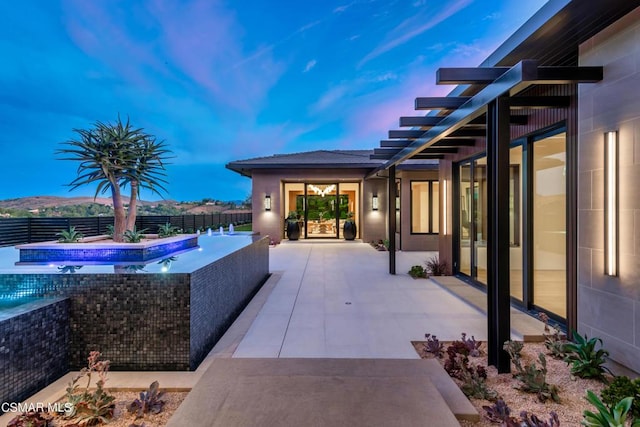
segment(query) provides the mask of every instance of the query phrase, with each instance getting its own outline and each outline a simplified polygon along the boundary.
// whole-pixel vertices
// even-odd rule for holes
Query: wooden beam
[[[387,136],[391,139],[398,138],[406,139],[405,138],[409,139],[413,139],[421,137],[426,131],[424,130],[390,130]]]
[[[535,109],[558,108],[568,108],[571,100],[569,96],[538,96],[540,97],[532,96],[525,96],[523,97],[513,97],[508,99],[509,106],[513,109]]]
[[[399,127],[413,127],[417,126],[422,127],[431,127],[436,125],[442,120],[443,116],[421,116],[417,117],[399,117]]]
[[[439,68],[436,72],[436,84],[440,85],[447,84],[488,84],[494,81],[507,71],[509,70],[509,67],[489,67],[463,68]]]
[[[415,110],[422,110],[445,109],[456,109],[458,108],[470,99],[470,97],[419,97],[415,99]]]
[[[468,128],[464,128],[457,130],[449,135],[453,138],[481,138],[486,136],[486,130],[481,128],[480,129]]]
[[[412,141],[413,140],[407,139],[398,139],[396,140],[381,140],[380,143],[380,147],[385,148],[399,147],[403,148],[409,145]]]

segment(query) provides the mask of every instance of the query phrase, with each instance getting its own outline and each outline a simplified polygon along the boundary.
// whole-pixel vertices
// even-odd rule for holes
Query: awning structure
[[[472,96],[456,96],[416,98],[415,110],[432,110],[430,115],[419,117],[400,117],[400,127],[412,127],[406,130],[389,130],[388,139],[382,140],[370,159],[387,160],[367,176],[370,177],[383,170],[388,170],[390,206],[395,194],[395,167],[408,159],[444,159],[459,152],[462,147],[474,146],[477,139],[483,138],[486,145],[488,198],[487,281],[488,352],[489,363],[497,367],[499,372],[510,372],[510,358],[502,349],[502,344],[510,338],[509,183],[509,148],[511,140],[511,126],[527,125],[527,116],[517,113],[522,109],[568,108],[573,100],[568,96],[532,96],[529,89],[537,85],[570,85],[600,82],[603,77],[603,67],[557,66],[540,66],[536,60],[522,60],[512,67],[441,68],[437,73],[437,84],[472,85],[475,89]],[[395,213],[390,208],[388,229],[390,235],[389,272],[395,274],[395,223]]]

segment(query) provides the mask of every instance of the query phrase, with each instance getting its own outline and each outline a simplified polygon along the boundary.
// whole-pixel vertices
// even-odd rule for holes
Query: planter
[[[300,227],[298,221],[292,221],[288,220],[287,222],[286,229],[287,238],[290,240],[298,240],[300,236]]]
[[[357,227],[355,222],[353,221],[346,221],[344,224],[343,231],[344,239],[347,240],[354,240],[356,236],[357,232]]]

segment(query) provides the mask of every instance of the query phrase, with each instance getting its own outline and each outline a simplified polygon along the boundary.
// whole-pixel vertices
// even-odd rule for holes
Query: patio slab
[[[425,425],[425,420],[429,420],[429,424],[443,427],[460,425],[430,378],[429,361],[416,360],[328,359],[216,359],[168,423],[168,427],[207,426],[233,427],[250,426],[353,426],[357,425],[378,426],[408,426]]]

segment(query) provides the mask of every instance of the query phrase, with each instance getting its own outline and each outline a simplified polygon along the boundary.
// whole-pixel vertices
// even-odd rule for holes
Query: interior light
[[[271,209],[271,199],[270,195],[266,195],[264,199],[264,207],[265,211],[270,211]]]
[[[447,214],[448,216],[447,207],[447,181],[443,179],[443,200],[442,204],[443,218],[443,234],[446,235],[448,230],[447,225]]]
[[[604,155],[605,163],[605,268],[605,274],[611,276],[617,276],[618,271],[618,134],[616,130],[611,132],[606,132],[604,136],[605,142],[605,151]]]
[[[378,197],[377,195],[373,195],[372,200],[372,210],[377,211],[379,208],[378,201]]]

